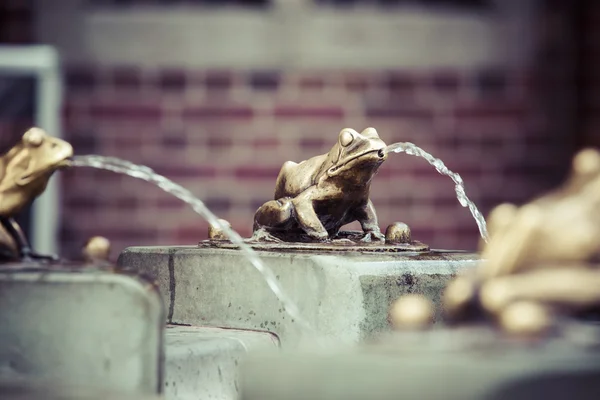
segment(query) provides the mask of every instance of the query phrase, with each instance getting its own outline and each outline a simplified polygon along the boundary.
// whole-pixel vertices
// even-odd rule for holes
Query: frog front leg
[[[316,188],[314,186],[303,192],[291,201],[294,207],[296,220],[301,229],[311,238],[318,241],[324,241],[329,238],[329,234],[321,222],[314,209],[314,202],[320,200]]]
[[[379,227],[375,209],[370,199],[364,205],[358,208],[355,212],[356,218],[359,222],[365,234],[362,241],[366,242],[377,241],[385,241],[385,236],[381,232]]]
[[[27,239],[17,222],[12,218],[0,217],[0,222],[4,228],[14,240],[18,249],[20,258],[25,261],[34,260],[54,261],[58,260],[58,257],[53,255],[43,255],[35,253],[32,249]]]

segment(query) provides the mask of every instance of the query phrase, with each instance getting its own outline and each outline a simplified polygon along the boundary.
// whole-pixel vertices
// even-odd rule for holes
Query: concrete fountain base
[[[390,329],[387,315],[389,307],[401,294],[422,293],[438,305],[443,287],[459,271],[474,267],[478,260],[478,255],[466,253],[375,253],[281,252],[259,251],[262,261],[276,273],[280,284],[296,303],[301,313],[322,337],[334,339],[340,343],[354,343]],[[282,347],[293,346],[303,340],[303,332],[296,321],[291,319],[263,279],[238,250],[217,248],[179,247],[133,247],[125,250],[117,261],[120,266],[149,274],[156,278],[165,300],[169,323],[270,332],[279,337]]]

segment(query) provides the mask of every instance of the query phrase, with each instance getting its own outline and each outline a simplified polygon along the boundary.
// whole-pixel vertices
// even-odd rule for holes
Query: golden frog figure
[[[0,157],[0,260],[39,259],[52,259],[54,256],[42,256],[33,252],[20,227],[13,218],[27,205],[44,191],[51,176],[56,170],[69,164],[69,158],[73,156],[73,149],[70,144],[62,140],[49,136],[42,130],[38,128],[32,128],[24,134],[20,142]]]
[[[369,196],[371,181],[387,157],[383,150],[386,146],[374,128],[367,128],[361,133],[347,127],[340,132],[337,142],[329,152],[298,163],[288,161],[282,167],[276,182],[274,199],[266,203],[257,210],[254,219],[254,227],[255,235],[259,240],[288,241],[304,236],[313,241],[323,241],[334,239],[342,226],[358,220],[365,234],[362,241],[384,241],[385,237],[380,231],[375,210]]]

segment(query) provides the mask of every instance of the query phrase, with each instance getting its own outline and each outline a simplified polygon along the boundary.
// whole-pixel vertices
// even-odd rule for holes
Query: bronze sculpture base
[[[390,243],[377,241],[365,242],[361,240],[364,235],[364,232],[354,231],[340,231],[334,240],[327,242],[316,242],[312,240],[306,235],[299,235],[292,241],[263,241],[252,238],[245,239],[245,243],[251,246],[254,250],[263,251],[304,251],[337,252],[398,253],[401,252],[427,252],[430,250],[429,246],[418,241],[412,241],[409,243]],[[239,247],[228,240],[205,240],[198,243],[198,248],[214,248],[235,249]]]

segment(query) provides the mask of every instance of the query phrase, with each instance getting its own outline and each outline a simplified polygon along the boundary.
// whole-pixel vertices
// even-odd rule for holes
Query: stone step
[[[247,352],[278,348],[279,340],[273,335],[267,332],[246,331],[205,327],[197,327],[175,326],[167,326],[165,341],[166,348],[164,394],[166,400],[193,400],[202,399],[225,400],[234,400],[238,398],[239,386],[238,368],[245,358]]]

